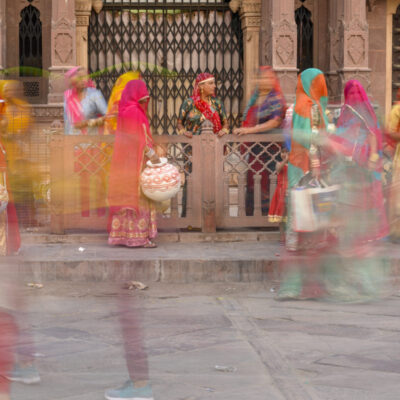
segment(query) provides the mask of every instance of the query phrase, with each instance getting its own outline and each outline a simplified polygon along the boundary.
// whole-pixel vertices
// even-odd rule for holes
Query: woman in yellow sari
[[[13,193],[16,206],[20,219],[21,224],[31,224],[34,217],[34,205],[33,188],[34,174],[33,167],[30,162],[29,145],[29,136],[33,123],[31,112],[31,106],[26,101],[22,99],[22,87],[18,81],[8,80],[4,80],[0,82],[0,96],[3,101],[2,106],[1,135],[1,140],[4,145],[6,154],[9,174],[9,182]]]
[[[393,106],[390,114],[388,130],[390,136],[395,143],[395,151],[392,168],[392,179],[390,191],[389,208],[390,238],[394,242],[400,242],[400,88],[397,94],[397,100]]]

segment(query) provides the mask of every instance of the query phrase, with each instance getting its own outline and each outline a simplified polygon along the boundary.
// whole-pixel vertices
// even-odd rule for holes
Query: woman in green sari
[[[325,173],[325,165],[321,156],[322,150],[318,145],[320,133],[327,126],[326,115],[326,109],[328,98],[327,88],[324,76],[320,70],[312,68],[302,72],[298,78],[292,123],[291,149],[289,154],[288,171],[288,182],[289,190],[312,177],[316,178]],[[322,249],[328,248],[331,238],[327,230],[311,232],[295,232],[293,225],[293,207],[289,197],[286,239],[286,248],[288,252],[296,252],[304,256],[303,261],[289,262],[284,267],[284,278],[276,300],[284,300],[306,298],[316,298],[322,296],[324,292],[319,281],[319,255]]]

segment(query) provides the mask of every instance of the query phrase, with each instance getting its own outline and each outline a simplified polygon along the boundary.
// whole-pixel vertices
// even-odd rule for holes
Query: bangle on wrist
[[[150,158],[155,155],[155,152],[151,147],[147,153],[146,151],[146,155],[149,159]]]
[[[377,153],[372,153],[369,157],[369,161],[372,162],[377,162],[379,159],[379,154]]]

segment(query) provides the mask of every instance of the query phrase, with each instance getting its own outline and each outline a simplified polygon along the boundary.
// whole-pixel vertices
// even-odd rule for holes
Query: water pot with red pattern
[[[181,185],[181,177],[179,171],[174,165],[170,164],[166,158],[160,158],[161,162],[154,165],[149,159],[146,164],[146,168],[142,171],[140,182],[142,190],[146,197],[154,201],[160,202],[173,198],[178,192]]]

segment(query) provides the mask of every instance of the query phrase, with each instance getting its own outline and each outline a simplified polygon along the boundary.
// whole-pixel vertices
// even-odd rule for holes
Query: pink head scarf
[[[378,144],[378,150],[382,150],[382,133],[379,127],[377,118],[374,109],[362,84],[357,80],[350,80],[345,84],[344,93],[345,100],[343,108],[337,124],[338,127],[346,124],[349,120],[354,119],[355,113],[350,109],[352,108],[361,116],[363,121],[368,129],[375,134]]]
[[[71,81],[82,69],[83,68],[78,66],[72,68],[65,73],[66,86],[70,88],[65,91],[64,94],[66,109],[67,114],[71,122],[71,124],[75,124],[84,120],[84,116],[77,89],[75,87],[71,87]],[[87,88],[91,87],[96,88],[92,80],[88,79],[85,86]],[[85,134],[88,132],[84,128],[81,133]]]
[[[109,181],[108,200],[110,208],[110,216],[122,208],[131,208],[138,211],[140,195],[140,176],[144,160],[144,152],[146,145],[152,147],[153,143],[148,120],[146,114],[139,102],[142,98],[147,100],[146,104],[147,106],[149,94],[145,82],[141,80],[134,80],[127,83],[120,100],[114,148],[110,170]]]

